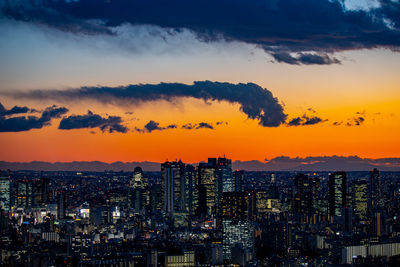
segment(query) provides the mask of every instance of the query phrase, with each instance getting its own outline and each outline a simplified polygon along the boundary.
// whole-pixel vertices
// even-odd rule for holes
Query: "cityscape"
[[[0,0],[0,267],[223,267],[348,267],[400,267],[400,0]]]
[[[230,158],[211,158],[195,166],[178,161],[167,161],[161,164],[159,172],[144,172],[140,166],[129,172],[120,171],[88,172],[58,171],[3,171],[0,179],[1,233],[1,266],[300,266],[396,266],[400,264],[400,172],[381,172],[376,168],[368,172],[272,172],[232,170]]]

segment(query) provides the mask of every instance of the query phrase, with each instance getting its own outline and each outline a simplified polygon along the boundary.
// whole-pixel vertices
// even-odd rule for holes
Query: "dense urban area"
[[[381,172],[376,169],[366,172],[261,172],[232,170],[231,159],[224,158],[212,158],[195,166],[178,161],[161,163],[160,172],[143,172],[139,166],[130,172],[24,171],[2,170],[0,181],[0,205],[1,209],[0,230],[1,266],[300,266],[400,266],[400,172]]]

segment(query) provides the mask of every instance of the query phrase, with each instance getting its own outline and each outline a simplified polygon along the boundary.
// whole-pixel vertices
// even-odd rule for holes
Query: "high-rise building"
[[[198,167],[199,191],[199,208],[202,212],[200,213],[205,213],[210,216],[213,214],[215,215],[217,210],[217,205],[219,205],[220,195],[222,192],[218,189],[222,189],[222,187],[218,178],[216,171],[216,165],[217,163],[215,158],[209,158],[207,163],[200,163]]]
[[[357,218],[357,219],[361,221],[365,221],[367,218],[367,180],[358,180],[353,182],[352,187],[352,203],[354,214]]]
[[[294,213],[311,215],[313,212],[313,183],[311,179],[307,175],[301,174],[297,174],[294,179],[293,196],[293,211]]]
[[[184,199],[185,209],[188,214],[192,216],[197,209],[198,205],[198,182],[196,170],[194,166],[188,164],[188,165],[185,166],[184,178],[185,184],[184,195]]]
[[[330,174],[328,183],[329,191],[329,196],[328,203],[329,207],[328,211],[330,216],[340,216],[344,215],[342,210],[346,207],[347,193],[347,185],[346,172],[336,172]]]
[[[198,167],[198,181],[199,185],[198,189],[199,195],[199,210],[206,214],[210,216],[219,214],[221,210],[220,202],[222,197],[222,192],[231,192],[235,189],[231,166],[231,160],[224,157],[225,158],[209,158],[207,163],[200,163]],[[203,196],[204,195],[205,199],[201,199],[200,196]]]
[[[173,214],[175,210],[176,211],[185,211],[185,204],[184,200],[185,192],[185,164],[180,161],[178,162],[167,162],[161,164],[162,184],[163,195],[164,203],[164,211],[169,214]]]
[[[253,252],[254,246],[254,226],[252,221],[246,220],[240,220],[228,218],[224,218],[222,222],[223,230],[223,255],[224,259],[231,260],[232,258],[232,250],[235,246],[240,245],[244,249],[251,253]]]
[[[235,185],[232,172],[231,164],[231,160],[224,157],[225,158],[218,158],[217,163],[216,172],[222,186],[222,192],[231,192],[235,191]]]
[[[0,177],[0,210],[2,209],[6,211],[10,210],[10,206],[11,202],[10,203],[11,197],[11,185],[12,185],[9,177]]]
[[[60,219],[64,219],[66,216],[66,196],[64,192],[59,192],[57,195],[57,218]]]
[[[32,195],[33,191],[32,180],[29,180],[25,178],[24,179],[20,179],[16,180],[15,185],[15,203],[17,207],[25,208],[29,208],[32,207],[33,198]]]
[[[244,190],[244,171],[242,170],[236,170],[234,173],[233,178],[234,176],[234,191],[237,192],[243,192]]]
[[[380,173],[378,169],[374,168],[370,173],[368,189],[368,200],[369,204],[368,207],[368,211],[371,215],[377,212],[377,211],[380,207],[381,195]]]
[[[139,167],[135,167],[133,175],[130,181],[130,196],[131,206],[137,211],[144,211],[144,209],[148,207],[150,200],[150,196],[148,188],[148,182],[147,178],[143,175],[143,170]]]
[[[250,202],[249,193],[245,192],[223,192],[222,195],[222,201],[221,205],[222,209],[222,217],[224,218],[247,219],[248,219],[249,214]]]
[[[44,177],[40,178],[34,179],[30,182],[32,182],[32,204],[37,207],[43,206],[44,205],[49,202],[49,179]]]

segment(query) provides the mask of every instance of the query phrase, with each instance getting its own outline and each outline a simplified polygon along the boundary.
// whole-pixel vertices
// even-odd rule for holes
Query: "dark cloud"
[[[216,122],[216,125],[222,125],[223,124],[228,125],[228,122],[220,121]]]
[[[340,64],[341,62],[337,59],[333,57],[328,56],[326,53],[299,53],[295,56],[292,56],[290,53],[286,52],[278,52],[276,53],[272,53],[273,58],[278,62],[283,63],[285,63],[295,65],[321,65]]]
[[[121,117],[117,116],[108,116],[108,118],[101,117],[100,115],[92,113],[89,109],[88,114],[82,115],[73,115],[66,117],[61,120],[58,128],[65,130],[75,129],[90,128],[100,128],[103,132],[107,131],[110,133],[116,132],[125,133],[128,131],[128,128],[122,125],[122,121]]]
[[[332,126],[339,126],[344,125],[350,127],[355,126],[359,126],[363,124],[365,122],[366,118],[366,111],[360,111],[362,112],[357,112],[354,114],[356,115],[349,118],[343,122],[344,121],[337,121],[333,122]]]
[[[31,113],[36,111],[35,109],[31,109],[25,106],[23,107],[18,106],[14,106],[14,107],[8,110],[0,103],[0,116],[8,116],[16,114],[22,114],[30,112]]]
[[[151,132],[156,130],[161,131],[169,129],[176,129],[177,127],[177,125],[176,124],[172,124],[164,127],[161,127],[159,123],[152,120],[150,120],[144,127],[143,129],[137,128],[135,128],[135,130],[141,133],[151,133]]]
[[[97,34],[118,34],[114,27],[129,23],[133,25],[155,25],[178,32],[185,28],[197,33],[199,39],[206,41],[218,41],[221,37],[229,41],[241,41],[259,46],[272,55],[276,61],[292,64],[338,64],[339,60],[326,54],[346,50],[382,47],[399,50],[400,42],[400,2],[380,0],[380,8],[368,10],[345,10],[342,0],[281,0],[267,1],[247,0],[223,1],[203,0],[173,0],[169,1],[159,0],[149,1],[135,0],[101,1],[84,0],[76,1],[33,1],[29,0],[11,1],[2,0],[0,6],[3,16],[19,20],[36,23],[76,33]]]
[[[311,117],[305,114],[301,117],[297,117],[290,119],[287,123],[288,126],[297,126],[314,125],[326,121],[317,116],[311,116]],[[315,113],[315,112],[316,111],[312,112]]]
[[[196,129],[206,128],[209,129],[214,129],[214,128],[211,124],[204,122],[200,122],[196,127]]]
[[[192,97],[206,101],[224,101],[240,104],[240,110],[246,114],[248,118],[258,120],[260,125],[267,127],[276,127],[285,122],[287,116],[283,111],[283,107],[270,91],[252,83],[243,84],[243,83],[236,84],[206,81],[199,81],[189,85],[178,83],[142,84],[117,87],[82,87],[77,89],[65,90],[37,90],[26,92],[15,92],[1,93],[10,97],[21,98],[40,99],[52,99],[60,101],[77,101],[85,99],[95,100],[100,102],[118,105],[163,100],[173,102],[178,98],[187,97]]]
[[[297,117],[292,119],[287,123],[288,125],[289,126],[298,126],[302,124],[302,119],[301,117]]]
[[[347,121],[346,126],[359,126],[363,124],[365,120],[365,118],[360,116],[358,117],[354,117],[348,120],[348,123]]]
[[[27,131],[33,129],[39,129],[50,124],[51,119],[56,118],[60,118],[60,116],[68,112],[68,108],[62,107],[52,106],[45,109],[42,113],[40,117],[34,116],[30,116],[6,117],[5,115],[10,115],[15,114],[24,113],[28,112],[30,109],[23,107],[24,108],[17,107],[15,110],[15,107],[7,111],[0,103],[0,111],[6,111],[4,116],[0,114],[0,132],[14,132]],[[13,110],[14,113],[10,112]],[[26,112],[21,112],[25,110]]]
[[[197,124],[192,125],[191,123],[187,123],[187,124],[182,125],[181,129],[182,127],[182,129],[191,130],[196,128]]]

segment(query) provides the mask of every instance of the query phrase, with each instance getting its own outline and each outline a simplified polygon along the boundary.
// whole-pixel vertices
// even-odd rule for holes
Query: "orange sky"
[[[62,88],[98,84],[111,86],[141,83],[176,82],[191,83],[196,80],[205,80],[233,82],[253,82],[270,90],[285,106],[285,113],[289,114],[289,118],[302,115],[309,108],[316,110],[316,114],[327,121],[317,125],[293,127],[282,126],[274,128],[258,126],[257,121],[247,119],[238,106],[224,102],[208,105],[196,99],[182,99],[179,105],[162,102],[144,104],[140,106],[103,106],[97,103],[80,102],[74,103],[55,103],[69,108],[71,114],[84,114],[89,109],[96,113],[122,116],[131,130],[128,134],[114,133],[103,133],[95,128],[95,134],[90,133],[91,129],[71,130],[57,130],[58,120],[53,120],[51,126],[24,132],[10,133],[0,133],[0,160],[13,161],[87,161],[96,160],[108,162],[121,161],[160,161],[179,158],[187,162],[198,162],[207,158],[225,155],[234,160],[261,160],[283,155],[294,157],[333,155],[355,155],[372,158],[387,157],[398,157],[400,149],[400,74],[400,55],[387,50],[354,51],[339,54],[343,58],[349,58],[340,65],[324,66],[293,66],[268,62],[261,50],[256,50],[251,56],[245,53],[228,58],[223,54],[216,59],[209,57],[209,61],[196,57],[191,65],[186,64],[187,56],[177,57],[176,63],[170,67],[160,66],[152,71],[156,63],[152,62],[138,70],[134,62],[122,62],[119,74],[111,68],[91,70],[80,76],[80,70],[45,76],[46,68],[33,70],[33,64],[25,74],[21,73],[18,79],[9,76],[0,86],[0,90],[44,88]],[[150,120],[155,120],[162,126],[174,123],[181,125],[188,123],[227,121],[228,125],[215,126],[215,130],[204,129],[196,130],[174,129],[143,134],[131,131],[135,127],[142,127]],[[27,106],[38,109],[54,104],[48,101],[30,101],[2,98],[0,102],[9,109],[14,105]],[[357,112],[364,112],[366,122],[359,126],[332,126],[333,121],[348,122]],[[126,115],[125,111],[133,111],[134,115]],[[129,63],[136,72],[130,72]]]

